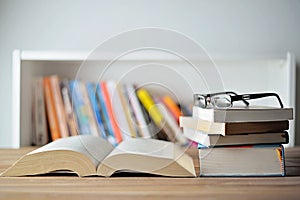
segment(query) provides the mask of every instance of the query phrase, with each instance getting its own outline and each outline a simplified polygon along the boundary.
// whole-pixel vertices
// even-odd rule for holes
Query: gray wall
[[[208,1],[129,1],[67,1],[55,1],[47,0],[37,1],[29,0],[25,1],[7,0],[0,0],[0,124],[0,147],[10,146],[11,142],[11,78],[12,74],[11,65],[11,54],[13,49],[36,50],[91,50],[107,38],[120,32],[140,27],[161,27],[176,30],[187,35],[203,45],[210,54],[217,54],[233,56],[246,55],[262,55],[283,56],[288,50],[295,54],[298,64],[300,60],[300,1],[294,0],[260,0],[244,1],[240,0]],[[297,142],[300,145],[300,137],[298,133]],[[300,92],[297,91],[297,98]]]

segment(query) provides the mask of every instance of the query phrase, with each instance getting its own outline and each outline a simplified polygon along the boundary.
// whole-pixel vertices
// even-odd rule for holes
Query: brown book
[[[210,134],[229,135],[235,134],[252,133],[274,132],[279,131],[288,130],[289,126],[289,121],[287,120],[281,121],[277,121],[255,122],[227,122],[229,123],[223,122],[214,122],[198,119],[200,118],[191,117],[187,117],[181,116],[180,119],[180,126],[186,128],[197,130],[206,133]]]
[[[59,79],[57,75],[53,75],[49,77],[50,82],[51,90],[53,97],[54,107],[57,119],[59,129],[61,137],[67,137],[69,136],[69,132],[68,130],[66,116],[64,110],[64,106],[61,93]]]
[[[47,115],[48,122],[50,130],[50,132],[52,140],[57,140],[55,139],[61,138],[61,136],[58,125],[58,120],[56,116],[56,112],[54,102],[53,95],[51,91],[51,87],[50,78],[48,77],[46,77],[43,79],[44,83],[44,92],[45,100]]]

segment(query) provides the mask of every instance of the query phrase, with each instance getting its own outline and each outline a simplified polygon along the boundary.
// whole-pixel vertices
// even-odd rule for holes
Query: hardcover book
[[[0,176],[21,176],[42,174],[64,170],[74,172],[79,176],[104,176],[108,177],[117,172],[123,171],[147,173],[158,175],[176,177],[196,177],[195,170],[192,158],[184,153],[183,149],[173,143],[154,139],[134,138],[128,139],[123,141],[115,148],[107,141],[100,137],[89,135],[83,135],[79,136],[74,136],[54,141],[23,156],[5,171]]]
[[[263,107],[254,106],[244,107],[234,107],[223,109],[210,109],[202,108],[195,106],[193,108],[193,117],[199,118],[203,120],[214,122],[253,122],[270,121],[274,121],[293,120],[293,108],[285,108]]]
[[[254,122],[213,122],[194,117],[189,117],[181,116],[180,119],[180,126],[182,127],[196,130],[210,134],[223,135],[223,136],[228,135],[247,133],[256,133],[273,132],[287,130],[289,129],[289,122],[288,120],[280,121],[276,121]]]
[[[284,176],[285,174],[284,147],[281,145],[268,145],[262,146],[258,145],[250,146],[244,146],[217,148],[204,148],[200,145],[199,153],[200,165],[200,176]]]
[[[287,144],[289,141],[289,136],[287,132],[286,131],[276,132],[254,133],[249,134],[229,135],[224,136],[216,135],[211,135],[195,130],[187,128],[183,128],[183,132],[185,136],[191,140],[203,145],[207,147],[228,146],[233,145],[243,145],[264,144]]]

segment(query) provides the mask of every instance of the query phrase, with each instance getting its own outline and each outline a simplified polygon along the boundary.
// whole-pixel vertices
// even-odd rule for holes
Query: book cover
[[[233,107],[225,109],[210,109],[202,108],[195,106],[193,108],[193,117],[199,118],[205,120],[213,122],[249,122],[272,121],[276,121],[293,120],[293,108],[285,108],[263,107],[254,106],[244,107]]]
[[[227,135],[226,136],[212,135],[207,134],[200,131],[195,130],[187,128],[183,128],[183,132],[186,137],[204,146],[209,147],[225,146],[240,145],[266,144],[287,144],[289,141],[289,136],[287,132],[286,131],[276,132],[254,133],[249,134]]]
[[[213,122],[194,117],[190,117],[182,116],[180,118],[180,126],[186,128],[192,129],[204,132],[209,134],[224,135],[222,136],[229,135],[247,133],[256,133],[273,132],[287,130],[289,129],[289,122],[288,120],[282,121],[275,121],[253,122]]]

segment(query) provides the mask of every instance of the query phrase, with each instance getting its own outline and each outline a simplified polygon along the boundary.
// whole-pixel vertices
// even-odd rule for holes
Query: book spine
[[[162,98],[162,101],[168,109],[176,121],[178,124],[179,122],[179,117],[182,116],[181,110],[180,109],[177,104],[176,104],[170,96],[166,96]]]
[[[117,88],[120,98],[126,118],[129,128],[130,133],[132,138],[135,138],[137,133],[136,132],[134,127],[133,120],[131,117],[131,110],[129,102],[129,100],[126,96],[126,91],[125,93],[123,86],[119,84],[117,84]]]
[[[58,126],[60,131],[61,137],[68,137],[69,135],[66,118],[64,111],[64,110],[61,93],[59,84],[59,80],[58,76],[54,75],[55,76],[50,76],[50,80],[53,93],[54,105],[54,109],[55,107],[58,122]]]
[[[132,108],[133,111],[137,122],[137,126],[139,130],[140,136],[143,137],[147,138],[151,138],[151,134],[147,126],[142,109],[134,88],[133,85],[128,84],[127,86],[126,84],[127,93],[129,97],[129,100],[131,104]]]
[[[44,94],[46,106],[47,115],[50,129],[51,137],[53,141],[57,139],[61,138],[60,131],[59,133],[58,123],[54,106],[54,102],[53,95],[51,91],[51,86],[50,79],[49,77],[45,77],[43,80],[44,84]]]
[[[90,127],[91,134],[97,136],[99,136],[98,126],[96,121],[95,114],[93,111],[90,100],[88,94],[86,86],[83,82],[79,82],[79,86],[81,91],[84,103],[84,107],[86,114],[88,118],[88,123]]]
[[[109,94],[106,82],[105,81],[101,81],[103,82],[100,82],[100,86],[103,93],[104,100],[107,110],[108,116],[110,120],[112,127],[116,142],[119,143],[122,141],[122,137],[121,132],[117,124],[115,116],[113,112],[112,104],[110,95]]]
[[[140,132],[135,114],[134,113],[132,105],[130,99],[127,89],[127,86],[125,85],[123,85],[123,93],[127,103],[128,103],[128,111],[129,117],[133,127],[134,133],[135,134],[131,136],[134,138],[136,138],[140,136],[142,134],[138,133]]]
[[[170,131],[172,131],[172,133],[171,134],[175,136],[175,139],[177,143],[184,146],[188,144],[188,141],[186,137],[184,137],[183,133],[179,126],[177,122],[174,118],[173,116],[166,106],[161,102],[157,102],[157,105],[165,120],[165,123],[170,127]]]
[[[61,91],[64,105],[66,118],[69,132],[71,136],[74,136],[79,134],[78,126],[77,123],[76,116],[72,107],[71,101],[70,97],[69,86],[68,80],[64,79],[66,80],[61,81],[60,85],[61,87]]]
[[[170,126],[166,123],[165,124],[165,120],[158,107],[148,92],[148,91],[142,88],[137,90],[137,95],[143,105],[148,112],[150,116],[158,127],[163,130],[163,131],[166,135],[168,140],[173,141],[171,142],[176,142],[176,139],[174,134]]]
[[[117,143],[114,134],[113,130],[109,117],[107,109],[104,98],[103,93],[101,88],[100,83],[96,85],[96,94],[98,98],[100,105],[102,113],[101,111],[101,113],[103,117],[103,119],[102,117],[104,123],[103,124],[105,129],[108,134],[106,134],[107,138],[108,141],[115,146],[117,145]]]
[[[43,83],[43,78],[37,78],[34,82],[34,102],[33,107],[34,105],[33,111],[34,117],[33,115],[34,121],[34,132],[34,137],[33,135],[34,144],[39,146],[44,145],[49,142],[48,132],[47,127],[46,113],[45,106],[44,94]]]
[[[83,99],[79,85],[79,81],[73,80],[69,82],[69,86],[71,95],[72,103],[77,117],[77,121],[79,126],[79,134],[82,135],[91,134],[89,123],[89,120],[85,110],[84,100]]]
[[[96,91],[95,87],[93,83],[87,82],[86,85],[87,91],[90,99],[91,105],[94,111],[95,116],[97,121],[98,127],[103,138],[106,139],[107,139],[106,133],[105,130],[100,111],[96,97]]]
[[[131,138],[132,133],[131,132],[128,122],[126,118],[125,110],[121,101],[121,99],[119,91],[117,88],[117,83],[116,85],[115,81],[110,80],[106,82],[107,87],[111,100],[113,107],[112,106],[113,111],[117,124],[117,125],[120,130],[122,134],[122,139],[126,139]]]

